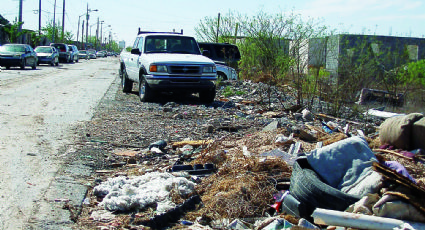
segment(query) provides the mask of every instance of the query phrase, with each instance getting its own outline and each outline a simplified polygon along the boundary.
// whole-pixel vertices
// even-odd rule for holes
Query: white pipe
[[[425,229],[425,223],[409,223],[401,220],[389,218],[360,214],[351,213],[332,210],[328,210],[324,209],[316,208],[312,215],[315,224],[319,224],[336,226],[347,227],[362,229],[370,229],[379,230],[394,229],[407,224],[413,227],[410,229]]]

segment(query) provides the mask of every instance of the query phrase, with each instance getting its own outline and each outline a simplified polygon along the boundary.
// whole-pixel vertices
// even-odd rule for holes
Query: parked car
[[[35,53],[36,52],[38,60],[38,65],[41,64],[49,64],[52,66],[56,65],[57,67],[59,63],[59,54],[58,50],[54,47],[50,46],[39,46],[34,49]]]
[[[217,70],[217,78],[221,80],[238,80],[238,75],[237,71],[233,68],[229,66],[224,63],[220,62],[215,62]]]
[[[80,59],[84,59],[89,60],[90,58],[88,52],[85,50],[80,50],[78,56]]]
[[[69,49],[68,45],[61,43],[51,43],[50,46],[52,46],[59,50],[59,60],[63,62],[67,63],[71,62],[71,51]]]
[[[98,51],[96,54],[97,57],[107,57],[106,52],[104,51]]]
[[[87,52],[89,56],[90,59],[96,59],[97,58],[96,51],[94,50],[88,50]]]
[[[202,51],[209,51],[204,55],[215,61],[228,63],[228,65],[234,68],[237,68],[237,63],[241,58],[241,56],[238,48],[236,45],[225,43],[205,43],[201,42],[200,41],[199,46]]]
[[[22,68],[20,69],[25,69],[25,66],[30,66],[33,68],[31,69],[36,69],[37,64],[38,60],[36,52],[35,53],[33,49],[30,45],[24,44],[6,44],[2,46],[0,46],[0,66],[5,66],[7,70],[8,68],[9,70],[11,66],[18,66]]]
[[[237,71],[238,67],[238,62],[241,58],[241,56],[238,48],[236,45],[225,43],[204,43],[200,42],[199,45],[200,49],[203,51],[204,55],[208,57],[213,60],[216,64],[217,68],[217,74],[219,79],[226,80],[238,80],[238,75]]]
[[[68,45],[69,49],[71,53],[71,62],[75,62],[73,61],[77,62],[79,61],[79,57],[78,55],[79,53],[78,49],[75,45]]]

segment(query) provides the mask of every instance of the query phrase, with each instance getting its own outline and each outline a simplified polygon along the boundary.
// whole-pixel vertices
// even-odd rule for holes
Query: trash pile
[[[81,140],[81,145],[90,146],[96,149],[91,157],[95,173],[89,180],[91,187],[78,222],[82,229],[287,229],[295,228],[308,229],[325,229],[331,226],[360,229],[425,229],[425,117],[418,113],[403,115],[397,114],[385,120],[379,116],[362,122],[361,115],[349,117],[353,119],[331,117],[322,111],[291,107],[293,98],[277,94],[266,99],[261,96],[264,85],[245,82],[232,82],[218,90],[218,100],[209,106],[178,102],[156,103],[122,102],[102,107],[103,111],[83,130],[87,133]]]

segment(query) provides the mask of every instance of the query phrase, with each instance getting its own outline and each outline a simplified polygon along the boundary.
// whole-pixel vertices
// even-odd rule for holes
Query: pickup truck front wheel
[[[153,91],[148,84],[145,79],[145,78],[142,77],[139,82],[139,96],[141,101],[143,102],[147,102],[151,100],[152,100],[153,92]]]
[[[216,91],[215,86],[214,88],[207,90],[199,92],[200,101],[204,103],[210,103],[214,102],[215,94],[216,96]]]
[[[130,93],[132,89],[133,85],[133,82],[132,81],[128,79],[127,74],[125,69],[121,69],[122,73],[121,79],[122,89],[124,93]]]

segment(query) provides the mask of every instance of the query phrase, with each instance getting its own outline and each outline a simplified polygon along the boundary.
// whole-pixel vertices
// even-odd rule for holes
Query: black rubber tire
[[[34,71],[37,67],[37,62],[34,61],[33,65],[31,66]]]
[[[204,103],[210,103],[214,102],[214,99],[216,94],[216,90],[215,86],[211,89],[199,92],[199,97],[201,102]]]
[[[133,86],[133,82],[129,79],[128,78],[127,74],[124,68],[122,71],[121,83],[122,87],[122,91],[125,93],[130,93],[132,90]]]
[[[139,79],[139,88],[138,86],[139,93],[139,97],[141,102],[148,102],[152,100],[154,92],[153,91],[150,87],[146,81],[144,77],[141,77],[140,81]]]
[[[26,65],[26,61],[24,58],[23,60],[20,67],[23,71],[24,70]]]
[[[10,66],[6,66],[6,68],[8,71],[11,67]]]
[[[310,169],[306,159],[298,159],[293,166],[293,170],[291,178],[290,189],[290,194],[299,201],[303,207],[303,211],[299,210],[301,217],[311,220],[311,215],[316,208],[344,211],[350,205],[358,201],[360,197],[347,194],[324,183],[315,171]]]

